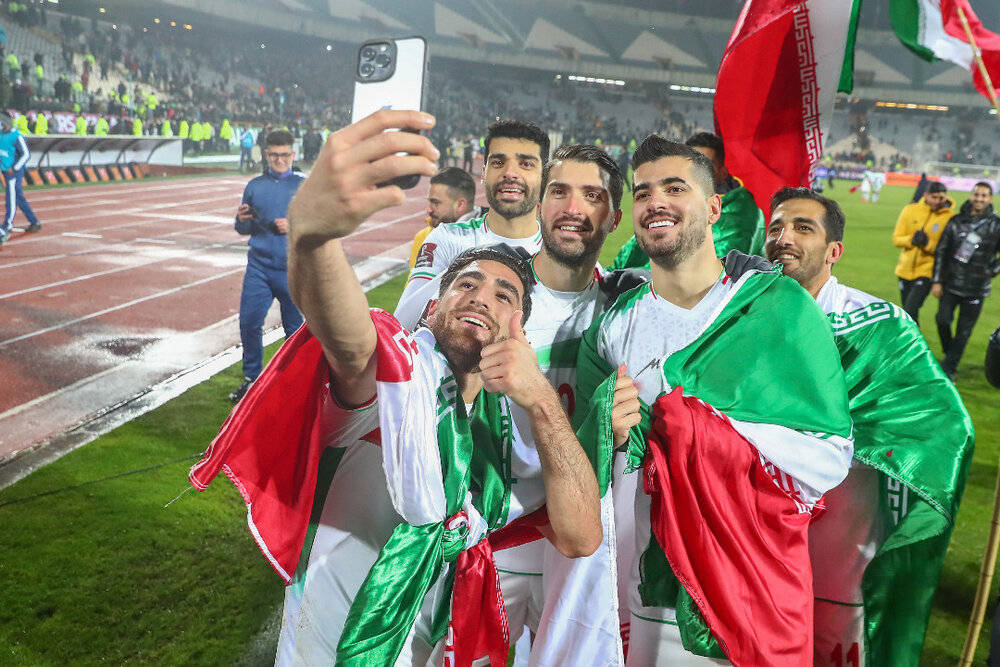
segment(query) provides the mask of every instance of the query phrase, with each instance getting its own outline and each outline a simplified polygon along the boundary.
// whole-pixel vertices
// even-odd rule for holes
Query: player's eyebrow
[[[584,184],[577,187],[583,190],[588,191],[607,192],[607,188],[602,185]],[[566,189],[572,189],[574,186],[568,183],[556,180],[552,180],[547,184],[546,189],[550,188],[554,186]]]
[[[497,286],[503,289],[512,293],[516,298],[517,303],[519,304],[521,300],[520,293],[516,287],[513,283],[503,278],[497,278],[496,281]]]
[[[680,183],[685,185],[689,185],[687,181],[683,178],[678,176],[668,176],[658,181],[656,185],[665,186],[676,183]],[[636,183],[633,189],[635,191],[642,189],[651,189],[651,183],[645,180],[644,182]]]

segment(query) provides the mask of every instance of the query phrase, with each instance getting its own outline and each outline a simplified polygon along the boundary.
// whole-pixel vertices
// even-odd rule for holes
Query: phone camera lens
[[[385,54],[381,54],[376,57],[375,61],[376,65],[383,68],[388,66],[390,62],[389,56]]]
[[[371,77],[374,73],[375,69],[370,63],[365,63],[360,66],[359,70],[360,74],[364,77]]]
[[[370,47],[365,47],[361,52],[362,59],[367,60],[371,60],[375,58],[376,52],[374,48]]]

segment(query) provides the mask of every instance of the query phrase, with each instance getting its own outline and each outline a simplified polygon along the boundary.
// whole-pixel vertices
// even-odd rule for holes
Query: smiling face
[[[829,278],[831,267],[842,256],[843,246],[839,241],[827,241],[827,234],[823,223],[826,212],[821,203],[807,199],[789,199],[775,208],[768,226],[765,244],[765,252],[768,260],[782,264],[784,274],[794,279],[815,296]]]
[[[989,188],[982,186],[975,186],[968,200],[971,201],[972,213],[976,215],[981,215],[992,201],[992,193]]]
[[[462,269],[436,302],[431,303],[427,320],[431,330],[454,371],[460,373],[476,372],[483,347],[509,338],[508,323],[514,311],[522,308],[522,292],[520,279],[512,269],[499,262],[488,260],[477,260]]]
[[[533,211],[538,204],[542,175],[542,162],[539,145],[530,140],[499,137],[490,142],[490,153],[486,157],[483,178],[487,200],[491,208],[508,220],[523,216]]]
[[[291,145],[268,145],[266,155],[269,167],[275,172],[280,174],[289,171],[291,168],[295,155]]]
[[[669,156],[641,164],[635,173],[633,217],[635,237],[639,246],[653,262],[668,268],[675,267],[693,255],[706,243],[712,244],[711,225],[718,219],[721,211],[719,196],[705,192],[693,171],[693,164],[684,157]]]
[[[612,209],[606,176],[596,163],[571,160],[565,160],[552,165],[539,210],[544,251],[559,263],[571,268],[595,264],[607,234],[616,229],[621,213]]]

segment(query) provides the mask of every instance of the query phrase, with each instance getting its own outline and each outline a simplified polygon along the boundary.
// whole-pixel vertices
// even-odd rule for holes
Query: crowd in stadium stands
[[[230,40],[205,40],[203,34],[177,26],[116,24],[49,11],[42,3],[10,2],[0,8],[0,25],[28,34],[16,43],[36,45],[37,50],[14,51],[9,40],[0,74],[0,106],[20,111],[69,112],[87,118],[72,125],[76,132],[171,135],[187,137],[190,151],[236,150],[239,137],[231,128],[272,124],[290,129],[297,138],[345,126],[349,121],[352,78],[331,76],[329,72],[351,70],[354,50],[347,48],[319,50],[323,57],[302,58],[303,45],[281,34],[266,42],[234,35]],[[633,84],[632,90],[586,86],[555,76],[525,77],[523,71],[491,72],[491,76],[470,76],[467,63],[453,64],[439,59],[431,73],[428,109],[439,118],[433,141],[457,162],[461,149],[478,140],[487,124],[499,117],[531,118],[565,139],[621,146],[652,131],[679,138],[712,127],[711,99],[674,96],[661,84]],[[998,163],[1000,157],[975,129],[982,121],[974,117],[939,118],[853,109],[837,113],[826,145],[830,147],[846,136],[852,140],[831,150],[831,158],[843,167],[870,166],[883,170],[912,167],[915,161],[937,160],[970,163]],[[35,132],[34,122],[21,121],[21,131]],[[65,124],[48,131],[66,132]]]

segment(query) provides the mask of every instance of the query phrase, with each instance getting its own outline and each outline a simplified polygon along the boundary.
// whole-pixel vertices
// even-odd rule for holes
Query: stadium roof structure
[[[235,0],[165,0],[164,4],[243,23],[356,45],[369,38],[421,35],[427,38],[432,59],[441,57],[473,63],[540,70],[560,74],[634,81],[646,81],[706,88],[714,87],[715,73],[738,12],[738,3],[710,0],[677,2],[692,13],[662,11],[663,3],[640,0],[598,2],[594,0],[508,0],[501,4],[485,0],[254,0],[240,2]],[[865,28],[866,21],[882,23],[887,15],[883,0],[874,0],[873,16],[863,10],[857,43],[855,97],[873,100],[936,104],[945,96],[950,105],[982,107],[985,103],[972,87],[971,76],[948,62],[926,63],[905,49],[890,30]],[[698,15],[715,6],[729,8],[713,17]],[[988,22],[991,10],[982,12],[985,25],[999,29]]]

